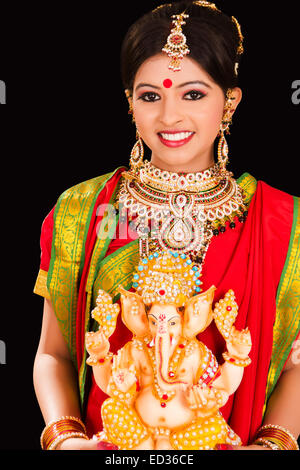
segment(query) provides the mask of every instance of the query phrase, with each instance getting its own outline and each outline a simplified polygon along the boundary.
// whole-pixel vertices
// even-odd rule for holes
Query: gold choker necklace
[[[213,236],[226,231],[227,225],[233,229],[236,224],[236,218],[243,223],[247,214],[247,209],[242,188],[237,183],[232,174],[226,170],[220,168],[218,163],[206,170],[195,173],[177,173],[157,168],[146,159],[138,170],[123,172],[123,178],[118,197],[118,206],[121,218],[125,219],[127,214],[131,223],[131,228],[135,229],[139,238],[140,256],[143,258],[156,251],[169,250],[190,256],[192,260],[201,266],[203,262],[210,242]]]

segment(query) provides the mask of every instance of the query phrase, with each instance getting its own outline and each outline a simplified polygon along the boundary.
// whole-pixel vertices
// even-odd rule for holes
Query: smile
[[[184,145],[190,141],[195,133],[193,132],[186,131],[180,132],[176,131],[178,132],[162,132],[158,133],[158,136],[161,142],[165,145],[169,147],[176,147]]]

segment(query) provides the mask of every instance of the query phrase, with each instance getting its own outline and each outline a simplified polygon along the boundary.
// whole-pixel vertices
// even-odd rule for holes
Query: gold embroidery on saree
[[[95,200],[105,183],[112,174],[108,174],[87,181],[73,187],[66,191],[60,198],[57,204],[55,215],[55,221],[53,237],[52,255],[48,279],[48,288],[56,315],[60,325],[61,330],[68,344],[73,361],[76,367],[76,314],[78,291],[78,280],[80,268],[82,264],[82,253],[88,226],[88,220],[91,215]]]
[[[300,323],[300,249],[299,245],[300,235],[300,214],[299,199],[294,197],[294,218],[288,253],[277,294],[277,305],[276,318],[273,330],[273,346],[271,362],[269,370],[267,384],[266,401],[268,400],[274,388],[290,352],[292,347],[293,342],[296,338],[299,331]]]
[[[47,271],[40,269],[37,277],[33,292],[36,294],[41,296],[47,299],[50,299],[50,295],[48,290],[47,287],[47,275],[48,275]]]

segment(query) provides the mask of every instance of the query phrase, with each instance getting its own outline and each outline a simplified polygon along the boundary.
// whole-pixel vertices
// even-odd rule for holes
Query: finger
[[[186,391],[186,399],[190,405],[191,403],[192,405],[192,389],[190,388],[189,387]]]
[[[195,392],[193,389],[194,388],[190,388],[188,392],[187,398],[188,400],[189,406],[192,408],[197,408],[197,402]]]
[[[200,386],[195,386],[197,387],[193,387],[194,394],[195,400],[198,406],[202,406],[203,403],[202,390]]]

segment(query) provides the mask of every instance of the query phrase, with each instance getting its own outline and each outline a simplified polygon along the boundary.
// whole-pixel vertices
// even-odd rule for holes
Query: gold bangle
[[[228,352],[224,352],[223,355],[223,357],[225,361],[237,366],[242,367],[246,367],[251,364],[251,359],[248,357],[244,359],[241,359],[230,356]]]
[[[113,357],[113,353],[109,352],[105,357],[101,357],[93,356],[92,355],[87,358],[86,363],[91,366],[95,366],[103,364],[109,359],[110,359]]]
[[[41,435],[40,440],[41,448],[46,451],[48,448],[57,437],[68,432],[80,432],[86,434],[86,429],[84,424],[80,418],[71,416],[63,416],[59,418],[49,422],[45,427]]]
[[[283,450],[300,450],[296,439],[291,432],[279,425],[268,424],[263,426],[259,429],[256,438],[265,438],[270,441],[271,441],[277,445]]]
[[[87,440],[89,440],[88,436],[86,434],[78,432],[71,432],[63,434],[62,434],[57,437],[56,438],[52,443],[47,450],[55,450],[58,445],[66,440],[70,438],[83,438]]]
[[[278,445],[274,443],[269,440],[262,438],[258,438],[253,442],[254,446],[255,444],[267,448],[271,450],[275,450],[276,451],[281,450],[281,449]]]

